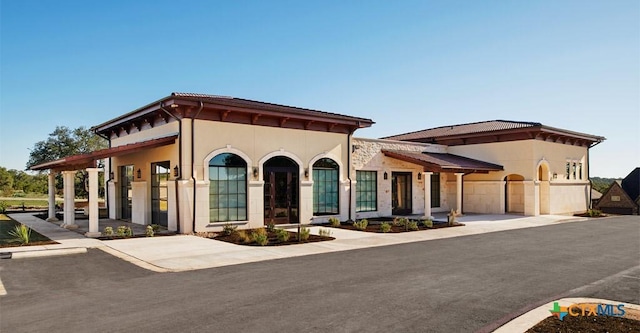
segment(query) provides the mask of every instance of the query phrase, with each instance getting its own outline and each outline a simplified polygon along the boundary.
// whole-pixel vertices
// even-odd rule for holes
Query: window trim
[[[209,224],[222,223],[231,223],[245,221],[249,221],[249,199],[248,195],[250,178],[248,173],[249,167],[249,163],[240,155],[233,152],[220,152],[209,159],[207,165],[209,188]],[[222,155],[232,155],[242,161],[243,166],[212,165],[213,160]],[[212,186],[215,184],[219,186],[221,181],[226,181],[226,188],[233,183],[237,192],[224,194],[216,193],[212,192]],[[227,206],[221,207],[219,200],[217,205],[212,205],[212,200],[214,196],[218,198],[223,195],[228,195],[230,200],[235,195],[236,206],[229,206],[229,200],[227,200]],[[225,168],[226,179],[212,179],[211,168]],[[226,210],[226,219],[222,220],[219,219],[220,215],[219,212],[216,220],[213,220],[213,216],[210,212],[214,209],[221,210]],[[229,179],[229,173],[230,169],[236,169],[236,176],[242,175],[242,179]],[[236,219],[230,218],[232,208],[236,210]],[[238,183],[244,183],[244,192],[239,192],[240,188]],[[238,205],[243,194],[244,194],[244,206]],[[243,217],[238,213],[243,210]],[[219,173],[219,169],[216,169]]]
[[[366,212],[374,212],[378,211],[378,170],[356,170],[356,211],[357,213]],[[358,193],[373,193],[375,196],[374,200],[372,201],[374,204],[374,210],[360,210],[358,202]],[[368,173],[373,174],[376,178],[372,181],[373,187],[373,191],[362,191],[362,185],[367,182],[358,180],[358,173]],[[372,202],[367,200],[366,202]]]
[[[312,212],[313,216],[340,215],[340,165],[332,158],[326,156],[315,161],[312,166],[312,175],[313,179],[312,194]],[[329,184],[335,187],[335,191],[327,191],[325,186],[325,199],[327,195],[335,194],[336,199],[335,203],[336,211],[327,211],[327,207],[331,207],[334,202],[327,203],[326,200],[324,206],[324,211],[320,211],[319,206],[319,195],[320,177],[315,172],[320,170],[329,171],[335,174],[335,182],[331,181],[323,181],[324,185]],[[330,162],[335,166],[331,168],[317,166],[315,165],[326,160]]]

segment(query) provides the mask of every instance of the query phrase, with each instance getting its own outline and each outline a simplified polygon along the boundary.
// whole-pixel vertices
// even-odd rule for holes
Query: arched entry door
[[[263,166],[264,186],[264,223],[282,224],[299,223],[299,167],[292,159],[282,156],[277,156],[266,161]]]

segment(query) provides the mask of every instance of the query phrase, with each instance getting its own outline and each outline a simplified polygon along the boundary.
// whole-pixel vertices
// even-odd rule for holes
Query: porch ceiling
[[[425,172],[452,172],[475,173],[487,173],[491,171],[500,171],[504,170],[503,166],[448,153],[425,153],[408,151],[388,150],[382,150],[382,153],[386,156],[411,163],[423,166]]]
[[[173,134],[168,136],[109,148],[99,150],[89,153],[70,156],[61,159],[33,166],[29,169],[36,171],[46,170],[48,169],[56,171],[70,171],[82,169],[95,166],[96,161],[104,158],[128,154],[141,149],[148,149],[173,144],[178,137],[178,134]]]

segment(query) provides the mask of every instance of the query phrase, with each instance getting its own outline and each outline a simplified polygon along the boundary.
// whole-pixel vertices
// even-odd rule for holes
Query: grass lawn
[[[8,233],[12,230],[14,230],[15,226],[19,226],[20,223],[3,214],[0,214],[0,247],[16,246],[20,246],[20,243],[13,239],[16,238]],[[57,244],[55,242],[33,230],[31,230],[30,245]]]

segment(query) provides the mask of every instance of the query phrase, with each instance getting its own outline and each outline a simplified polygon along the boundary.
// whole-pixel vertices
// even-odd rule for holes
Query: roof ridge
[[[461,124],[447,125],[423,129],[389,136],[382,137],[382,139],[395,137],[424,132],[432,130],[448,128],[452,129],[456,127],[459,127],[471,125],[484,124],[498,122],[508,123],[515,124],[526,124],[532,126],[542,126],[542,124],[538,122],[522,121],[507,120],[497,119],[493,119],[495,120],[490,120],[471,122]]]

